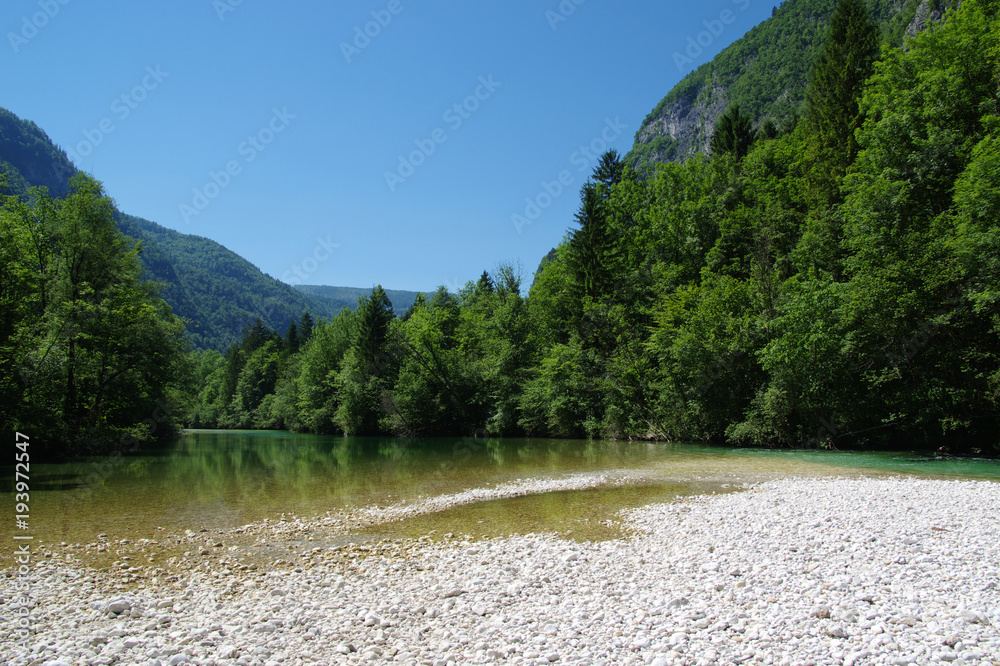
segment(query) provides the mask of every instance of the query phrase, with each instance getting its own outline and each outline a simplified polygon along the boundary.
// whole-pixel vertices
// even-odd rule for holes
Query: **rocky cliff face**
[[[652,162],[680,161],[699,153],[708,154],[710,139],[717,121],[727,108],[728,102],[725,88],[715,83],[705,95],[700,88],[695,98],[681,98],[666,104],[656,116],[647,120],[636,134],[635,146],[649,146],[648,160]]]
[[[945,12],[945,6],[943,2],[932,2],[929,0],[923,0],[917,9],[912,20],[906,29],[905,34],[907,38],[911,38],[931,24],[941,19]],[[956,2],[956,6],[960,6],[961,2]]]

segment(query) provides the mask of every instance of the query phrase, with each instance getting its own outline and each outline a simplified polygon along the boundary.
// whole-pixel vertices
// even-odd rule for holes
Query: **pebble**
[[[381,554],[300,547],[272,567],[209,569],[204,558],[179,559],[180,574],[168,584],[122,588],[109,576],[47,558],[33,564],[37,638],[24,649],[14,649],[14,627],[9,617],[0,617],[0,662],[14,666],[61,666],[65,663],[251,666],[390,663],[416,664],[513,663],[635,664],[652,666],[747,663],[868,665],[954,663],[993,666],[1000,650],[1000,483],[864,477],[776,480],[727,494],[692,498],[625,511],[619,517],[631,536],[597,543],[576,543],[543,533],[473,541],[452,535],[443,543],[415,540]],[[492,492],[528,493],[552,482],[527,479],[494,488],[429,498],[420,503],[358,510],[358,515],[377,522],[489,498]],[[310,530],[342,518],[271,520],[238,528],[261,539],[299,533],[305,543]],[[0,606],[16,592],[10,569],[0,572]],[[608,478],[559,479],[553,489],[608,482]],[[195,541],[183,548],[201,552]]]
[[[107,606],[108,612],[115,614],[120,614],[125,612],[131,610],[131,603],[125,599],[116,599],[109,602]]]

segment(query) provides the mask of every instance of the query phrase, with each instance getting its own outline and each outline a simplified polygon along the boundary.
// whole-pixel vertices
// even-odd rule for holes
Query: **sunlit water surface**
[[[398,503],[521,479],[595,473],[632,479],[624,486],[549,493],[470,504],[368,529],[359,538],[396,538],[446,532],[483,536],[549,531],[580,540],[609,538],[618,534],[612,523],[619,510],[687,495],[733,491],[743,484],[787,476],[895,474],[1000,480],[1000,464],[996,460],[944,458],[908,453],[736,450],[687,445],[568,440],[484,439],[401,439],[314,436],[275,432],[190,431],[164,450],[116,459],[95,459],[65,464],[31,465],[30,533],[41,542],[92,542],[102,533],[110,539],[145,538],[188,529],[223,530],[281,515],[306,518],[345,508]],[[13,469],[4,468],[5,503],[13,508]],[[0,539],[11,541],[13,521],[0,522]]]

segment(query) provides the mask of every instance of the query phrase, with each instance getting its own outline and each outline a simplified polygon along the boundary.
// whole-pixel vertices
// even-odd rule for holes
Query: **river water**
[[[165,449],[134,456],[31,466],[30,532],[42,542],[92,542],[102,533],[110,539],[138,538],[187,529],[228,529],[269,517],[311,517],[344,508],[393,504],[521,479],[595,473],[631,480],[626,485],[546,494],[476,503],[379,527],[363,538],[414,537],[436,530],[481,536],[551,531],[582,540],[615,536],[606,524],[618,510],[684,495],[734,491],[742,484],[786,476],[897,474],[1000,480],[1000,461],[940,458],[912,453],[862,453],[728,449],[689,445],[568,440],[490,439],[402,439],[319,436],[277,432],[189,431]],[[12,469],[2,486],[7,506],[14,506]],[[0,538],[10,541],[13,520],[0,522]]]

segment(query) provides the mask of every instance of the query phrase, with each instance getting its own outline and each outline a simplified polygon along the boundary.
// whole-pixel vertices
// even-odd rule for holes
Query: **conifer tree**
[[[581,189],[581,206],[574,217],[580,228],[572,232],[566,260],[580,295],[597,299],[607,295],[611,281],[611,256],[614,250],[614,240],[610,227],[610,215],[605,204],[611,195],[612,187],[620,182],[624,176],[625,165],[616,150],[610,150],[603,154],[592,176]]]
[[[484,270],[477,284],[477,293],[483,294],[494,293],[495,291],[494,285],[491,277],[488,272]]]
[[[715,127],[710,144],[711,154],[716,155],[733,153],[740,162],[749,151],[754,141],[754,135],[751,118],[741,113],[739,104],[731,106],[719,119]]]
[[[593,180],[605,186],[602,192],[603,198],[608,198],[612,187],[620,182],[624,176],[625,164],[618,152],[613,149],[603,153],[593,175]]]
[[[298,337],[300,345],[304,344],[308,341],[312,334],[315,324],[315,323],[311,315],[307,310],[301,317],[298,324]]]
[[[838,201],[840,182],[847,168],[855,159],[858,149],[855,133],[864,120],[859,104],[865,82],[872,74],[880,50],[878,30],[871,20],[863,3],[859,0],[839,0],[830,20],[829,30],[825,46],[813,68],[807,98],[807,123],[811,160],[814,165],[814,177],[833,202]]]
[[[285,337],[286,347],[291,353],[296,353],[301,345],[301,341],[299,337],[296,322],[292,321],[290,323]]]
[[[360,298],[357,312],[358,330],[355,345],[363,366],[371,376],[378,377],[382,375],[385,363],[382,358],[384,347],[390,324],[395,317],[391,302],[380,284],[373,289],[371,296]]]

